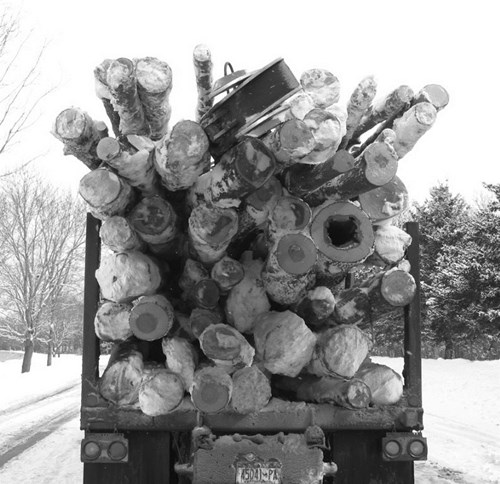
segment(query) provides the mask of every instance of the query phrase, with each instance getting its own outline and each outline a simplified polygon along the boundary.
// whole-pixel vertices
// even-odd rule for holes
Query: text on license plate
[[[271,467],[267,467],[264,465],[259,466],[238,466],[236,476],[236,484],[281,484],[281,468]]]

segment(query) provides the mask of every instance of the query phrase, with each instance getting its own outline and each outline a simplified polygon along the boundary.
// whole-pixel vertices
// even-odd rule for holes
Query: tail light
[[[81,461],[85,463],[121,463],[128,462],[128,441],[123,434],[115,433],[88,433],[81,443]]]
[[[384,461],[402,461],[427,460],[427,440],[419,433],[405,433],[388,433],[382,440],[382,456]]]

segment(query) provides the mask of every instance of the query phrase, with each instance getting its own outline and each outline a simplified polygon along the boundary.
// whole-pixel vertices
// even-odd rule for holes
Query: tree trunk
[[[26,332],[24,346],[24,353],[21,372],[26,373],[30,371],[31,367],[31,363],[34,350],[33,335],[33,330],[29,328]]]
[[[47,366],[51,366],[52,364],[52,360],[54,348],[54,327],[52,323],[51,323],[49,327],[49,337],[47,349]]]
[[[455,355],[454,343],[453,342],[450,337],[450,339],[445,340],[445,349],[444,358],[447,359],[453,359]]]

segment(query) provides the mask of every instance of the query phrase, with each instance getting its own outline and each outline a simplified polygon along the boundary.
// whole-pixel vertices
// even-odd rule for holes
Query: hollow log
[[[217,367],[206,367],[199,370],[195,373],[194,380],[191,390],[191,399],[196,409],[200,412],[206,414],[214,414],[222,411],[228,407],[232,396],[233,386],[231,377],[224,369]]]
[[[347,107],[347,111],[348,115],[346,123],[346,133],[343,138],[340,147],[345,148],[353,136],[360,123],[362,118],[370,108],[376,94],[377,86],[375,79],[371,76],[367,76],[357,85],[349,100]]]
[[[225,308],[225,312],[228,323],[232,325],[239,331],[243,333],[249,333],[253,331],[256,319],[260,314],[269,311],[270,307],[270,303],[262,280],[262,271],[264,264],[261,260],[252,258],[251,252],[245,252],[241,260],[245,273],[243,279],[231,289],[227,298]]]
[[[210,173],[208,190],[205,195],[208,202],[220,207],[235,207],[239,206],[241,199],[264,185],[274,173],[276,162],[273,154],[261,139],[246,137],[223,155]]]
[[[305,92],[310,95],[315,106],[319,108],[325,108],[337,102],[340,96],[340,84],[338,78],[326,69],[313,68],[303,72],[300,78],[300,82]]]
[[[195,348],[187,339],[176,336],[171,337],[165,337],[162,341],[162,350],[166,358],[165,365],[168,370],[179,375],[182,379],[185,391],[189,391],[193,383],[195,370],[198,363],[198,354]]]
[[[339,273],[344,268],[363,262],[373,251],[374,235],[371,223],[367,216],[356,206],[349,202],[327,202],[316,209],[310,228],[311,236],[319,251],[329,260],[339,267]]]
[[[60,141],[64,144],[64,154],[74,156],[85,164],[91,171],[97,168],[101,165],[101,161],[97,155],[96,149],[99,142],[102,138],[108,136],[107,128],[103,122],[95,121],[91,118],[89,114],[78,108],[69,108],[64,110],[57,116],[51,133]]]
[[[222,294],[225,294],[229,291],[236,285],[241,282],[245,274],[244,266],[239,261],[227,256],[225,256],[215,263],[211,270],[211,279],[216,282]]]
[[[134,193],[130,185],[124,180],[111,171],[105,168],[98,168],[85,175],[80,181],[79,188],[79,192],[82,197],[89,206],[89,211],[96,217],[102,220],[115,215],[120,215],[126,212],[127,208],[134,202]]]
[[[98,308],[94,321],[95,333],[100,340],[108,342],[121,342],[126,340],[133,335],[130,328],[129,321],[130,311],[132,307],[130,304],[122,304],[109,301],[104,301]]]
[[[97,153],[98,157],[117,172],[119,176],[126,180],[132,186],[138,189],[144,196],[158,194],[159,190],[159,178],[153,164],[151,149],[127,150],[116,138],[106,137],[99,141],[97,148]]]
[[[240,414],[252,414],[258,412],[266,406],[271,397],[271,386],[267,376],[255,366],[239,369],[232,375],[233,389],[231,401],[231,408],[236,412]]]
[[[133,134],[148,135],[148,129],[142,105],[140,101],[137,89],[137,80],[134,63],[130,59],[122,58],[111,61],[107,69],[106,76],[106,83],[109,89],[111,99],[114,109],[118,112],[120,119],[120,124],[119,128],[122,135]]]
[[[438,112],[447,106],[449,102],[449,95],[445,88],[438,84],[428,84],[421,89],[415,96],[411,104],[416,104],[422,102],[428,102],[432,104]]]
[[[316,341],[316,337],[306,325],[304,320],[291,311],[287,310],[282,312],[271,311],[261,314],[257,319],[254,332],[254,337],[257,361],[261,362],[266,370],[274,374],[279,374],[293,377],[298,375],[303,368],[308,364],[311,358]]]
[[[289,305],[302,298],[307,290],[314,285],[315,277],[314,267],[317,259],[317,250],[312,239],[304,234],[298,233],[291,233],[281,237],[270,250],[262,275],[264,287],[270,299],[282,305]]]
[[[370,388],[371,398],[371,404],[376,406],[381,405],[389,405],[396,404],[401,398],[403,394],[403,380],[400,375],[386,365],[377,364],[372,362],[364,362],[360,368],[356,373],[354,378],[359,379],[365,383]]]
[[[128,302],[142,295],[150,295],[154,294],[161,284],[161,276],[159,268],[155,262],[148,256],[140,252],[134,251],[129,251],[110,255],[103,258],[99,267],[96,272],[96,278],[99,284],[103,298],[116,302]]]
[[[198,123],[188,120],[183,120],[176,123],[169,134],[163,137],[157,145],[156,151],[155,164],[157,170],[161,177],[163,185],[170,191],[176,191],[188,189],[197,181],[198,177],[209,170],[210,166],[209,141],[204,131]]]
[[[166,134],[171,114],[171,108],[169,102],[169,97],[172,87],[172,72],[170,66],[165,62],[153,57],[145,57],[135,60],[135,70],[137,82],[137,91],[143,108],[145,119],[149,127],[149,135],[152,140],[156,141],[162,138]]]
[[[361,209],[366,213],[375,225],[387,223],[392,219],[407,210],[409,206],[409,197],[406,187],[397,174],[393,179],[386,184],[361,194],[358,197]]]
[[[317,334],[317,342],[312,355],[311,361],[307,367],[306,371],[317,376],[340,376],[346,378],[352,378],[367,356],[372,344],[369,336],[356,326],[348,325],[341,325],[326,330]]]
[[[219,311],[215,310],[206,309],[200,308],[194,308],[191,312],[189,318],[189,323],[190,329],[194,337],[198,339],[203,332],[208,326],[223,323],[223,319],[222,315]]]
[[[315,206],[327,199],[332,200],[348,200],[356,197],[363,193],[384,185],[389,182],[395,176],[398,166],[398,158],[393,143],[395,134],[390,132],[390,130],[386,130],[385,135],[385,139],[377,141],[368,146],[356,161],[354,166],[351,170],[339,175],[323,185],[306,199],[310,204]]]
[[[126,340],[126,342],[115,345],[112,351],[106,368],[99,380],[99,392],[105,399],[120,407],[125,406],[138,405],[139,389],[142,382],[144,365],[142,353],[138,351],[135,345]]]
[[[316,403],[321,403],[332,404],[351,409],[360,409],[369,407],[371,399],[370,387],[363,381],[357,378],[347,379],[333,376],[323,377],[317,377],[310,375],[303,375],[296,378],[285,377],[283,376],[273,378],[273,384],[278,389],[284,391],[293,396],[295,400]]]
[[[193,60],[198,97],[196,112],[196,121],[199,122],[204,115],[208,112],[213,105],[213,97],[210,95],[212,90],[213,78],[212,73],[213,67],[211,57],[211,53],[209,49],[206,45],[200,44],[195,47],[193,53]]]
[[[292,310],[305,321],[308,326],[319,326],[324,324],[325,320],[331,316],[335,308],[336,302],[335,298],[331,290],[324,286],[316,286],[315,288],[308,291],[305,296],[292,307]]]
[[[296,164],[285,170],[282,176],[286,189],[292,194],[298,197],[304,197],[313,192],[333,179],[343,173],[345,173],[354,168],[355,160],[353,156],[345,150],[338,150],[334,155],[323,163],[315,165]]]
[[[201,262],[205,264],[212,264],[218,261],[226,254],[226,250],[238,229],[238,216],[235,210],[230,208],[224,208],[212,207],[202,204],[193,209],[189,218],[188,234],[192,246]]]
[[[132,227],[126,218],[117,215],[107,218],[102,224],[100,230],[101,242],[115,252],[120,252],[134,250],[142,250],[144,247],[144,241],[139,237],[137,233]]]
[[[421,102],[413,106],[400,117],[394,121],[393,129],[396,135],[394,144],[394,148],[399,159],[406,155],[410,151],[411,151],[419,139],[431,128],[435,121],[437,112],[435,107],[431,103]]]
[[[156,294],[154,295],[142,296],[135,300],[131,309],[129,321],[130,327],[135,336],[139,339],[147,341],[153,341],[158,340],[166,336],[172,328],[174,320],[174,312],[173,307],[169,300],[163,295]]]
[[[172,205],[166,200],[158,196],[149,196],[142,199],[131,211],[128,217],[130,223],[134,229],[144,241],[150,244],[163,244],[172,241],[178,233],[177,222],[177,216],[173,209]]]
[[[95,91],[96,94],[103,104],[106,113],[110,121],[114,135],[118,138],[121,134],[119,128],[120,122],[120,118],[111,101],[111,96],[108,84],[107,83],[107,70],[112,61],[111,59],[106,59],[94,69]]]
[[[210,325],[204,330],[199,339],[201,349],[206,356],[218,366],[225,369],[227,372],[231,373],[238,369],[252,364],[255,352],[254,348],[251,346],[241,333],[231,326],[224,324]]]
[[[182,379],[179,375],[161,367],[160,369],[154,369],[145,376],[140,387],[138,399],[141,410],[144,414],[153,417],[167,414],[178,408],[184,397],[184,387]]]

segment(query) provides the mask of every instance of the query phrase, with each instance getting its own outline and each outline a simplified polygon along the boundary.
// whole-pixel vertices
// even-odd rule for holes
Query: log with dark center
[[[261,411],[267,404],[271,397],[271,386],[269,380],[257,366],[243,368],[237,371],[232,375],[233,385],[233,389],[231,401],[231,408],[236,412],[240,414],[251,414]]]
[[[123,214],[134,200],[134,194],[131,187],[128,183],[111,171],[105,168],[99,168],[90,172],[81,179],[79,186],[79,192],[82,197],[89,206],[91,213],[96,217],[103,220],[111,216]]]
[[[83,110],[76,108],[69,108],[62,111],[56,118],[52,132],[55,137],[64,144],[64,154],[74,156],[85,164],[89,169],[93,170],[97,168],[101,165],[101,161],[97,155],[96,149],[100,140],[108,135],[107,128],[103,122],[95,121]]]
[[[255,352],[254,348],[251,346],[241,333],[231,326],[224,324],[218,324],[207,327],[199,337],[200,347],[204,354],[218,366],[223,367],[227,372],[232,372],[238,369],[252,364]]]
[[[144,248],[144,241],[139,237],[137,233],[132,227],[126,218],[117,215],[107,218],[102,224],[100,230],[101,242],[115,252],[119,252],[133,250],[140,250]]]
[[[409,207],[409,198],[407,188],[397,175],[390,181],[384,185],[359,195],[358,198],[361,208],[369,217],[373,224],[380,224],[388,221],[404,212]]]
[[[150,196],[144,198],[133,208],[128,217],[130,223],[144,241],[150,244],[163,244],[173,240],[178,231],[177,226],[177,217],[171,204],[166,200],[158,196]]]
[[[238,216],[235,209],[211,207],[204,205],[199,205],[190,213],[188,230],[190,241],[201,262],[208,264],[213,264],[223,257],[230,242],[236,233],[238,228]]]
[[[111,101],[111,96],[107,82],[107,70],[112,61],[111,59],[106,59],[94,69],[95,88],[95,92],[97,96],[102,102],[106,113],[110,121],[114,135],[118,138],[121,134],[119,129],[120,121],[120,117],[118,113],[115,109]]]
[[[210,173],[207,199],[215,205],[223,207],[235,207],[239,205],[241,198],[253,192],[265,184],[273,174],[276,164],[274,155],[260,139],[247,137],[224,154]]]
[[[175,410],[180,404],[184,397],[184,385],[180,376],[164,368],[158,368],[151,371],[145,376],[141,384],[138,398],[141,411],[146,415],[153,417],[167,414]]]
[[[348,202],[328,202],[317,209],[312,221],[310,230],[311,236],[318,249],[325,257],[339,265],[348,267],[364,260],[370,255],[373,249],[374,235],[371,223],[365,213],[352,203]]]
[[[172,72],[170,66],[165,62],[153,57],[145,57],[135,60],[135,70],[137,82],[137,90],[144,112],[145,119],[149,127],[149,135],[151,139],[155,141],[160,139],[166,134],[171,114],[171,108],[169,102],[169,97],[172,87]]]
[[[215,263],[211,270],[211,277],[217,284],[222,294],[226,293],[242,280],[245,274],[243,265],[239,261],[227,256],[225,256]]]
[[[106,82],[109,89],[112,104],[120,117],[120,124],[119,128],[122,135],[133,134],[148,134],[148,129],[143,109],[137,90],[137,82],[134,62],[124,57],[111,61],[107,69],[106,76]]]
[[[213,105],[213,98],[210,94],[212,90],[213,79],[212,73],[213,65],[212,67],[211,53],[207,46],[202,44],[195,46],[193,53],[193,60],[198,97],[196,112],[196,121],[199,121],[210,109]]]
[[[285,392],[295,400],[308,402],[333,404],[350,409],[358,409],[367,408],[371,401],[371,394],[369,386],[361,380],[356,378],[348,379],[333,376],[325,377],[317,377],[310,375],[304,375],[294,378],[281,376],[273,378],[273,384],[276,388]]]
[[[303,72],[300,78],[300,82],[305,92],[310,95],[315,106],[321,108],[325,108],[335,103],[339,100],[340,92],[340,84],[338,78],[326,69],[313,68]]]
[[[298,197],[305,197],[341,174],[347,172],[353,168],[355,164],[355,159],[351,154],[344,150],[338,150],[334,155],[323,163],[315,165],[297,164],[290,167],[285,170],[281,177],[287,190],[292,194]]]
[[[132,306],[129,304],[122,304],[109,301],[104,301],[98,308],[94,321],[95,333],[100,340],[110,342],[119,342],[124,341],[133,335],[129,325],[129,317]]]
[[[99,158],[112,168],[132,186],[140,190],[144,196],[153,195],[159,193],[159,178],[154,168],[151,152],[155,145],[150,141],[149,149],[143,148],[139,150],[131,149],[126,149],[116,138],[106,137],[99,141],[97,148],[97,154]]]
[[[220,295],[220,291],[219,287],[215,281],[211,279],[205,279],[196,283],[190,291],[189,298],[196,307],[207,309],[215,309],[218,305]]]
[[[129,320],[130,327],[135,336],[141,340],[152,341],[160,339],[166,336],[172,327],[174,320],[174,312],[173,307],[169,300],[164,296],[155,293],[155,295],[143,296],[134,301]]]
[[[396,136],[390,130],[386,130],[384,139],[376,141],[367,147],[360,157],[356,160],[355,165],[351,170],[339,175],[323,185],[309,196],[305,198],[311,205],[315,206],[327,199],[334,200],[348,200],[356,197],[363,193],[374,189],[387,183],[395,176],[398,166],[398,158],[392,142]]]
[[[183,120],[176,123],[169,134],[165,135],[157,145],[156,151],[155,164],[157,170],[161,177],[164,186],[171,191],[177,191],[186,189],[190,187],[195,183],[199,176],[208,171],[210,167],[209,143],[206,134],[198,123],[188,120]]]
[[[195,407],[199,412],[207,414],[214,414],[222,411],[228,407],[232,394],[233,388],[231,376],[223,369],[218,367],[207,367],[197,371],[194,377],[194,381],[191,390],[191,398]]]

